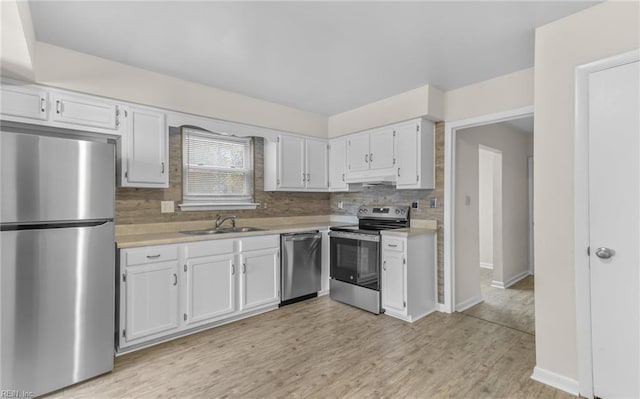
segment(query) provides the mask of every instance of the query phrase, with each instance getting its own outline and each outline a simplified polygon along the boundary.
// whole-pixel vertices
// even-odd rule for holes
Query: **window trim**
[[[213,210],[229,210],[256,209],[260,203],[254,203],[255,185],[255,176],[254,141],[252,137],[239,137],[223,134],[202,129],[182,127],[181,132],[182,154],[182,203],[178,205],[182,211]],[[195,194],[187,195],[188,167],[186,161],[188,157],[188,149],[185,144],[186,134],[214,139],[226,140],[232,142],[249,143],[249,151],[247,159],[249,164],[247,168],[242,169],[248,176],[244,182],[250,182],[249,195],[238,196],[226,195],[222,194],[202,195]]]

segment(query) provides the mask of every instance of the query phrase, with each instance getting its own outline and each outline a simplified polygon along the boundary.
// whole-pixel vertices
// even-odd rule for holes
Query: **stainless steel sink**
[[[263,231],[267,229],[256,228],[254,227],[229,227],[231,228],[208,229],[200,230],[182,231],[181,234],[194,235],[208,235],[230,233],[237,233],[257,231]]]

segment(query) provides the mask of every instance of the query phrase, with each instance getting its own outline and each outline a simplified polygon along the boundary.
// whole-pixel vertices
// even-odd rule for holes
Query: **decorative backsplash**
[[[169,139],[169,189],[121,188],[116,189],[116,224],[127,224],[150,223],[202,220],[214,220],[217,214],[234,214],[241,218],[253,218],[322,215],[330,215],[330,193],[300,193],[264,192],[264,163],[263,159],[264,149],[264,140],[260,138],[254,138],[254,199],[262,205],[256,210],[210,211],[181,211],[177,205],[182,201],[182,142],[180,133],[171,133]],[[160,213],[160,201],[175,201],[176,208],[174,213]]]

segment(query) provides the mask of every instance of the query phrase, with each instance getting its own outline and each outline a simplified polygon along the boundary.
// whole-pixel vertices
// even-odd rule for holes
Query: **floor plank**
[[[534,276],[531,275],[526,277],[507,289],[503,289],[491,287],[492,273],[491,269],[481,268],[480,279],[483,302],[468,309],[463,312],[464,314],[512,328],[531,334],[535,334],[535,326],[534,315],[535,311],[534,302]]]
[[[565,398],[569,395],[529,379],[535,363],[534,336],[461,314],[434,313],[412,324],[383,315],[377,316],[323,297],[295,304],[251,318],[216,328],[117,358],[114,372],[56,393],[51,398],[168,398],[172,397],[271,398],[399,398]]]

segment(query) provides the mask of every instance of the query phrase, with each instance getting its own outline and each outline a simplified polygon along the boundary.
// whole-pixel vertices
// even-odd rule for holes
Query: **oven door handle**
[[[331,238],[340,238],[357,240],[361,241],[374,242],[380,242],[380,235],[366,234],[350,233],[344,232],[332,231],[328,233]]]

